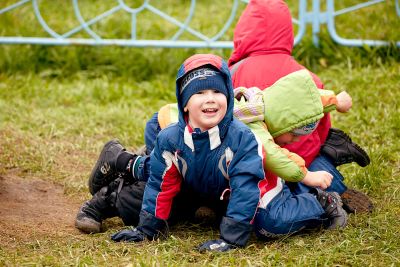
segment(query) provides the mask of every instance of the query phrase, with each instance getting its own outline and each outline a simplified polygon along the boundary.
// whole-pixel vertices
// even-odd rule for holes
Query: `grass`
[[[108,237],[123,226],[119,220],[107,220],[107,232],[94,235],[70,235],[62,237],[54,236],[28,241],[15,240],[7,246],[0,247],[0,266],[106,266],[111,264],[119,266],[239,266],[400,266],[400,241],[398,237],[400,210],[400,175],[400,123],[398,82],[400,78],[399,48],[344,48],[331,43],[324,30],[321,34],[321,47],[315,48],[308,39],[295,48],[294,56],[320,76],[327,88],[338,91],[346,89],[353,98],[353,109],[346,115],[332,113],[333,125],[344,130],[370,153],[371,163],[366,169],[353,164],[339,167],[348,185],[368,194],[374,200],[375,210],[371,215],[351,215],[348,227],[341,231],[304,233],[269,242],[258,241],[253,237],[247,248],[223,254],[213,253],[200,254],[193,248],[203,241],[218,237],[218,230],[189,224],[178,225],[171,229],[171,237],[166,240],[136,244],[112,243]],[[198,49],[143,49],[112,47],[71,47],[9,46],[1,45],[0,50],[0,174],[14,173],[26,179],[37,178],[64,185],[65,196],[80,201],[89,197],[86,180],[102,146],[109,138],[118,137],[128,148],[133,149],[143,144],[143,132],[146,120],[164,104],[175,100],[174,77],[179,66],[186,57],[199,52],[212,52],[228,58],[231,51]],[[0,25],[10,22],[17,23],[15,18],[0,21]]]

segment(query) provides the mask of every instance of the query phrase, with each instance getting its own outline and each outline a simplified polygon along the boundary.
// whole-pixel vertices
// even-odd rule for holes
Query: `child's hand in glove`
[[[124,241],[129,242],[140,242],[144,241],[146,236],[145,235],[140,229],[135,228],[133,229],[125,229],[113,234],[111,237],[112,240],[116,242]]]
[[[201,252],[209,251],[213,251],[224,252],[235,248],[236,247],[228,243],[222,239],[218,239],[216,240],[211,240],[206,242],[199,246],[198,250]]]

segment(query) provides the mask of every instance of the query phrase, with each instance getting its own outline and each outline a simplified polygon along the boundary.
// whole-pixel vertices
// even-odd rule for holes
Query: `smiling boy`
[[[234,247],[241,247],[246,244],[253,228],[251,223],[256,212],[260,194],[258,183],[264,179],[264,174],[261,167],[262,159],[258,152],[259,143],[246,125],[233,118],[233,89],[227,64],[220,57],[213,55],[194,55],[185,61],[178,72],[176,86],[179,114],[179,121],[162,130],[157,137],[155,147],[150,157],[150,176],[145,189],[138,227],[134,230],[123,230],[111,236],[114,241],[142,241],[146,239],[156,239],[167,231],[167,220],[170,214],[174,197],[183,189],[193,191],[193,202],[197,195],[206,196],[218,203],[230,192],[229,203],[227,203],[226,212],[220,224],[220,231],[221,239],[212,242],[212,247],[227,250]],[[259,166],[250,169],[247,166]]]

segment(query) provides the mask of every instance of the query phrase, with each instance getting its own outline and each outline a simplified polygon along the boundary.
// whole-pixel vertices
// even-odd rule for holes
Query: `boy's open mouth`
[[[203,109],[202,112],[205,113],[215,113],[219,110],[216,108],[206,108],[208,109]]]

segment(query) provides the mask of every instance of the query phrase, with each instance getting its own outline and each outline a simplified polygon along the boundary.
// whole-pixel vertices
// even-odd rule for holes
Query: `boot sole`
[[[359,191],[353,189],[349,189],[342,193],[341,198],[343,203],[343,207],[347,212],[352,213],[370,213],[372,212],[374,208],[373,204],[367,195]]]
[[[85,217],[83,218],[78,220],[78,218],[75,222],[75,227],[81,231],[88,234],[98,233],[101,232],[101,223],[98,222],[90,218]]]
[[[357,164],[362,167],[365,167],[370,164],[370,159],[368,155],[365,150],[361,148],[358,144],[354,143],[352,143],[356,149],[361,155],[362,153],[362,157],[363,161],[356,161]]]
[[[99,189],[106,185],[106,182],[108,181],[104,181],[104,184],[98,186],[97,183],[95,186],[94,182],[94,178],[96,170],[99,168],[102,163],[101,159],[104,158],[106,152],[110,146],[116,144],[120,144],[118,140],[114,139],[114,140],[109,141],[105,144],[97,161],[89,177],[89,179],[88,184],[90,193],[93,195],[98,191],[94,190],[95,187],[99,187]]]
[[[332,128],[329,130],[336,134],[345,139],[354,146],[354,147],[361,155],[361,157],[362,161],[356,161],[357,164],[362,167],[365,167],[370,164],[370,159],[366,151],[357,144],[353,142],[351,138],[343,131],[339,129],[336,128]]]

